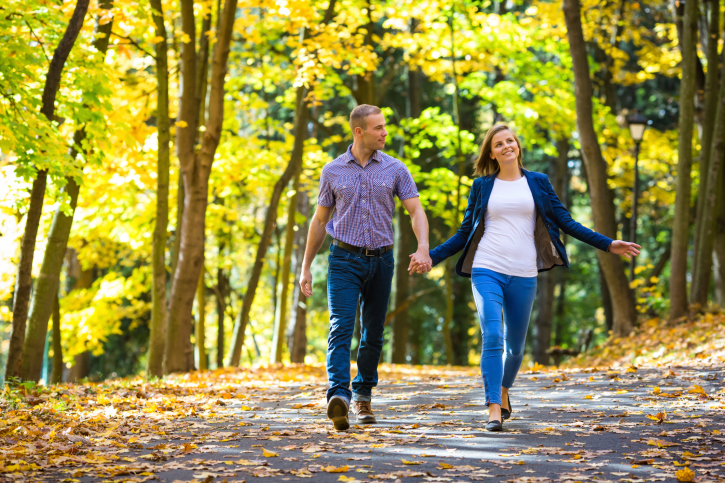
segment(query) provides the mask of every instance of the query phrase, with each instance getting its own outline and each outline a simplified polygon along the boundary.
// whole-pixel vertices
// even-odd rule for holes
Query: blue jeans
[[[377,368],[383,345],[383,334],[394,269],[393,251],[389,250],[380,256],[369,257],[362,254],[350,252],[333,245],[330,249],[328,279],[328,303],[330,318],[330,331],[328,339],[327,370],[329,385],[326,397],[341,396],[347,400],[370,401],[373,387],[377,386],[378,378]],[[361,305],[361,338],[358,350],[357,364],[358,372],[352,383],[352,393],[350,389],[350,353],[358,301]]]
[[[522,362],[528,325],[536,293],[537,277],[520,277],[507,275],[483,268],[472,268],[472,288],[481,326],[482,339],[481,372],[486,395],[486,404],[502,404],[501,387],[511,388]]]

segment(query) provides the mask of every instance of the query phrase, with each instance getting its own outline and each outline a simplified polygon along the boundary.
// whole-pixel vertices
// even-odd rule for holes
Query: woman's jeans
[[[486,404],[502,404],[501,387],[511,388],[522,362],[529,319],[536,293],[537,277],[520,277],[507,275],[483,268],[472,268],[472,288],[481,326],[482,339],[481,372],[486,395]]]
[[[383,346],[383,333],[395,262],[392,249],[379,256],[368,256],[348,251],[334,245],[330,247],[328,282],[328,303],[330,318],[330,330],[328,339],[327,362],[327,370],[329,385],[326,397],[340,396],[349,402],[351,397],[356,401],[370,401],[373,387],[377,386],[378,378],[377,368]],[[351,345],[355,324],[358,301],[360,302],[361,322],[361,336],[357,358],[357,375],[352,382],[352,393],[350,389],[350,365]]]

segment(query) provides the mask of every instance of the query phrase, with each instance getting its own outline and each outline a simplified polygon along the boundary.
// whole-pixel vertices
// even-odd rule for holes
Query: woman
[[[455,268],[458,275],[471,278],[474,297],[481,325],[483,345],[481,360],[481,370],[489,414],[488,431],[502,431],[502,421],[509,418],[512,411],[509,394],[522,361],[528,324],[536,292],[537,273],[549,270],[558,265],[569,266],[566,251],[559,237],[559,229],[591,246],[629,258],[639,254],[639,245],[619,240],[614,241],[585,227],[574,221],[555,193],[546,175],[523,169],[521,144],[515,133],[505,125],[496,125],[487,132],[475,165],[475,175],[481,176],[474,180],[463,221],[457,233],[443,244],[429,252],[434,265],[463,250]],[[426,271],[427,267],[412,264],[410,271]]]

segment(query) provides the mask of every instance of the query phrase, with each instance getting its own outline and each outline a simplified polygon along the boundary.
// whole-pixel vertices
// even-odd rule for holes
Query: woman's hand
[[[631,257],[639,255],[640,253],[641,246],[634,243],[620,240],[614,240],[610,245],[608,251],[615,254],[624,256],[628,259],[631,259]]]

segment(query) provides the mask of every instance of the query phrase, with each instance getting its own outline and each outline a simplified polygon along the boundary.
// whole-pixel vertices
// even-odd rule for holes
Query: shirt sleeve
[[[319,187],[319,193],[317,203],[320,206],[327,207],[331,207],[335,205],[335,199],[329,174],[326,169],[323,168],[321,175]]]
[[[396,177],[395,186],[395,193],[401,201],[402,200],[420,196],[419,195],[417,188],[410,172],[406,166],[402,165]]]

